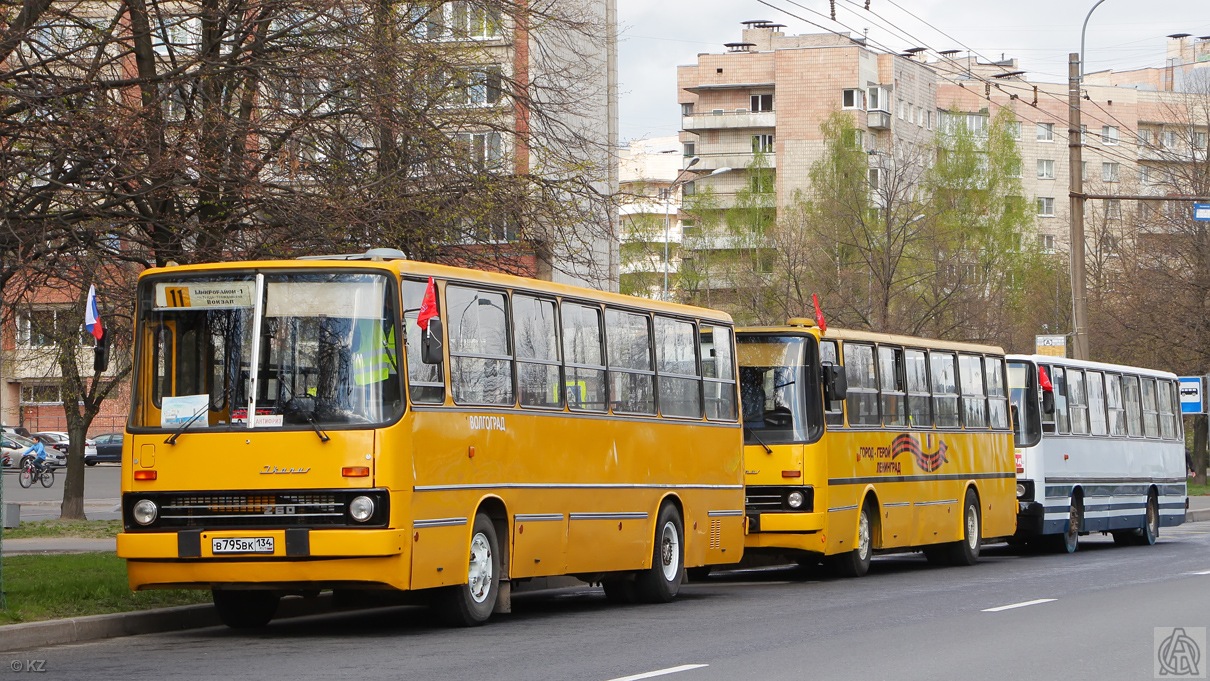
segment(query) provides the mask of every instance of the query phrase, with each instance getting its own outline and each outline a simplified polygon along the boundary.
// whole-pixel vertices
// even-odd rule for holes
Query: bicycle
[[[54,483],[54,471],[48,466],[44,464],[40,467],[35,465],[32,460],[27,460],[22,466],[18,479],[18,482],[22,488],[30,488],[35,480],[39,480],[44,488],[50,488]]]

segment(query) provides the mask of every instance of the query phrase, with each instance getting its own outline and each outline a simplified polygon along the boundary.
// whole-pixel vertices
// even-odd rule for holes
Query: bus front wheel
[[[639,601],[647,603],[665,603],[675,599],[684,578],[684,565],[683,526],[680,514],[675,506],[669,503],[662,506],[657,521],[652,563],[650,568],[639,573],[636,577],[634,583],[635,592]]]
[[[220,620],[225,625],[234,629],[248,629],[264,627],[273,617],[279,605],[280,595],[275,592],[266,590],[228,590],[216,588],[212,590],[213,601]]]
[[[862,505],[859,515],[857,533],[856,547],[851,551],[832,557],[832,563],[836,571],[841,575],[847,577],[861,577],[867,573],[872,560],[871,507],[868,502]]]
[[[974,490],[968,489],[966,493],[963,508],[963,539],[950,545],[948,552],[948,562],[954,565],[965,566],[974,565],[978,560],[980,554],[981,538],[981,527],[978,497]]]
[[[499,582],[501,570],[497,536],[494,525],[489,517],[481,513],[476,515],[472,531],[469,554],[467,583],[443,588],[436,602],[439,617],[447,624],[454,626],[475,626],[486,622],[494,610],[499,591]]]

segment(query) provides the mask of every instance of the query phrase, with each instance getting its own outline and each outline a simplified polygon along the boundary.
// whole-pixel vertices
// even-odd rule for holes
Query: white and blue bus
[[[1042,355],[1007,355],[1008,377],[1015,442],[1018,508],[1016,539],[1044,544],[1069,553],[1077,550],[1079,537],[1094,532],[1111,533],[1116,544],[1154,544],[1162,527],[1177,526],[1185,521],[1187,497],[1183,437],[1177,377],[1173,373]]]

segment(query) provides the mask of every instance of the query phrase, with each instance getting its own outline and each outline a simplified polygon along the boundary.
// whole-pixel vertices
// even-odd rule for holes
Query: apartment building
[[[667,281],[674,279],[680,268],[680,253],[684,228],[681,211],[681,193],[685,180],[695,176],[696,166],[684,171],[681,166],[689,162],[682,155],[683,148],[677,135],[633,141],[619,151],[619,208],[621,243],[620,290],[625,293],[659,299],[667,298]]]
[[[696,63],[678,67],[678,98],[681,107],[683,156],[701,158],[699,168],[735,168],[725,176],[704,178],[686,189],[699,190],[708,185],[726,207],[746,184],[757,158],[775,174],[776,206],[783,207],[809,185],[808,171],[825,149],[819,125],[835,111],[850,111],[870,160],[870,182],[879,182],[882,163],[908,146],[927,144],[941,123],[965,125],[976,134],[986,130],[991,117],[1004,107],[1013,112],[1022,165],[1020,171],[1024,198],[1035,206],[1037,238],[1044,252],[1065,252],[1069,244],[1068,85],[1028,80],[1015,59],[987,62],[949,52],[929,61],[921,47],[893,55],[872,49],[864,39],[835,34],[786,35],[778,23],[745,21],[739,41],[724,44],[725,52],[699,54]],[[1179,166],[1205,158],[1210,65],[1210,40],[1178,35],[1170,40],[1165,67],[1135,71],[1086,74],[1082,106],[1084,191],[1091,194],[1121,195],[1125,198],[1090,200],[1085,208],[1089,248],[1110,254],[1127,219],[1161,210],[1178,214],[1189,206],[1133,201],[1125,196],[1178,194]]]

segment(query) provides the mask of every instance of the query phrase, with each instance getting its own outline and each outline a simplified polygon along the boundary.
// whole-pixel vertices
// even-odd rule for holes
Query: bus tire
[[[962,520],[963,534],[963,539],[949,545],[947,552],[950,565],[969,566],[976,564],[980,555],[981,537],[981,517],[978,496],[973,489],[968,489],[965,495]]]
[[[489,619],[495,607],[499,592],[499,583],[501,570],[498,540],[494,524],[486,514],[478,513],[475,518],[472,530],[468,562],[468,575],[466,583],[442,588],[436,601],[438,617],[447,625],[467,627],[481,625]]]
[[[1153,490],[1149,492],[1146,509],[1144,527],[1135,533],[1135,544],[1142,545],[1150,546],[1155,544],[1158,538],[1160,527],[1160,517],[1156,492]]]
[[[863,576],[868,572],[872,558],[872,532],[871,517],[873,513],[869,501],[862,505],[859,515],[856,547],[848,552],[836,555],[832,558],[832,563],[836,572],[841,576],[854,578]]]
[[[666,502],[661,508],[657,520],[651,567],[637,574],[634,581],[634,589],[639,601],[646,603],[668,603],[675,598],[684,579],[684,564],[683,525],[680,514],[675,505]]]
[[[280,594],[269,590],[230,590],[214,588],[212,592],[213,601],[220,620],[226,626],[233,629],[251,629],[265,627],[276,613],[280,599]]]
[[[1056,535],[1050,535],[1050,548],[1056,552],[1069,554],[1077,551],[1079,542],[1079,531],[1082,526],[1082,504],[1079,497],[1073,497],[1069,510],[1069,520],[1063,532]]]

